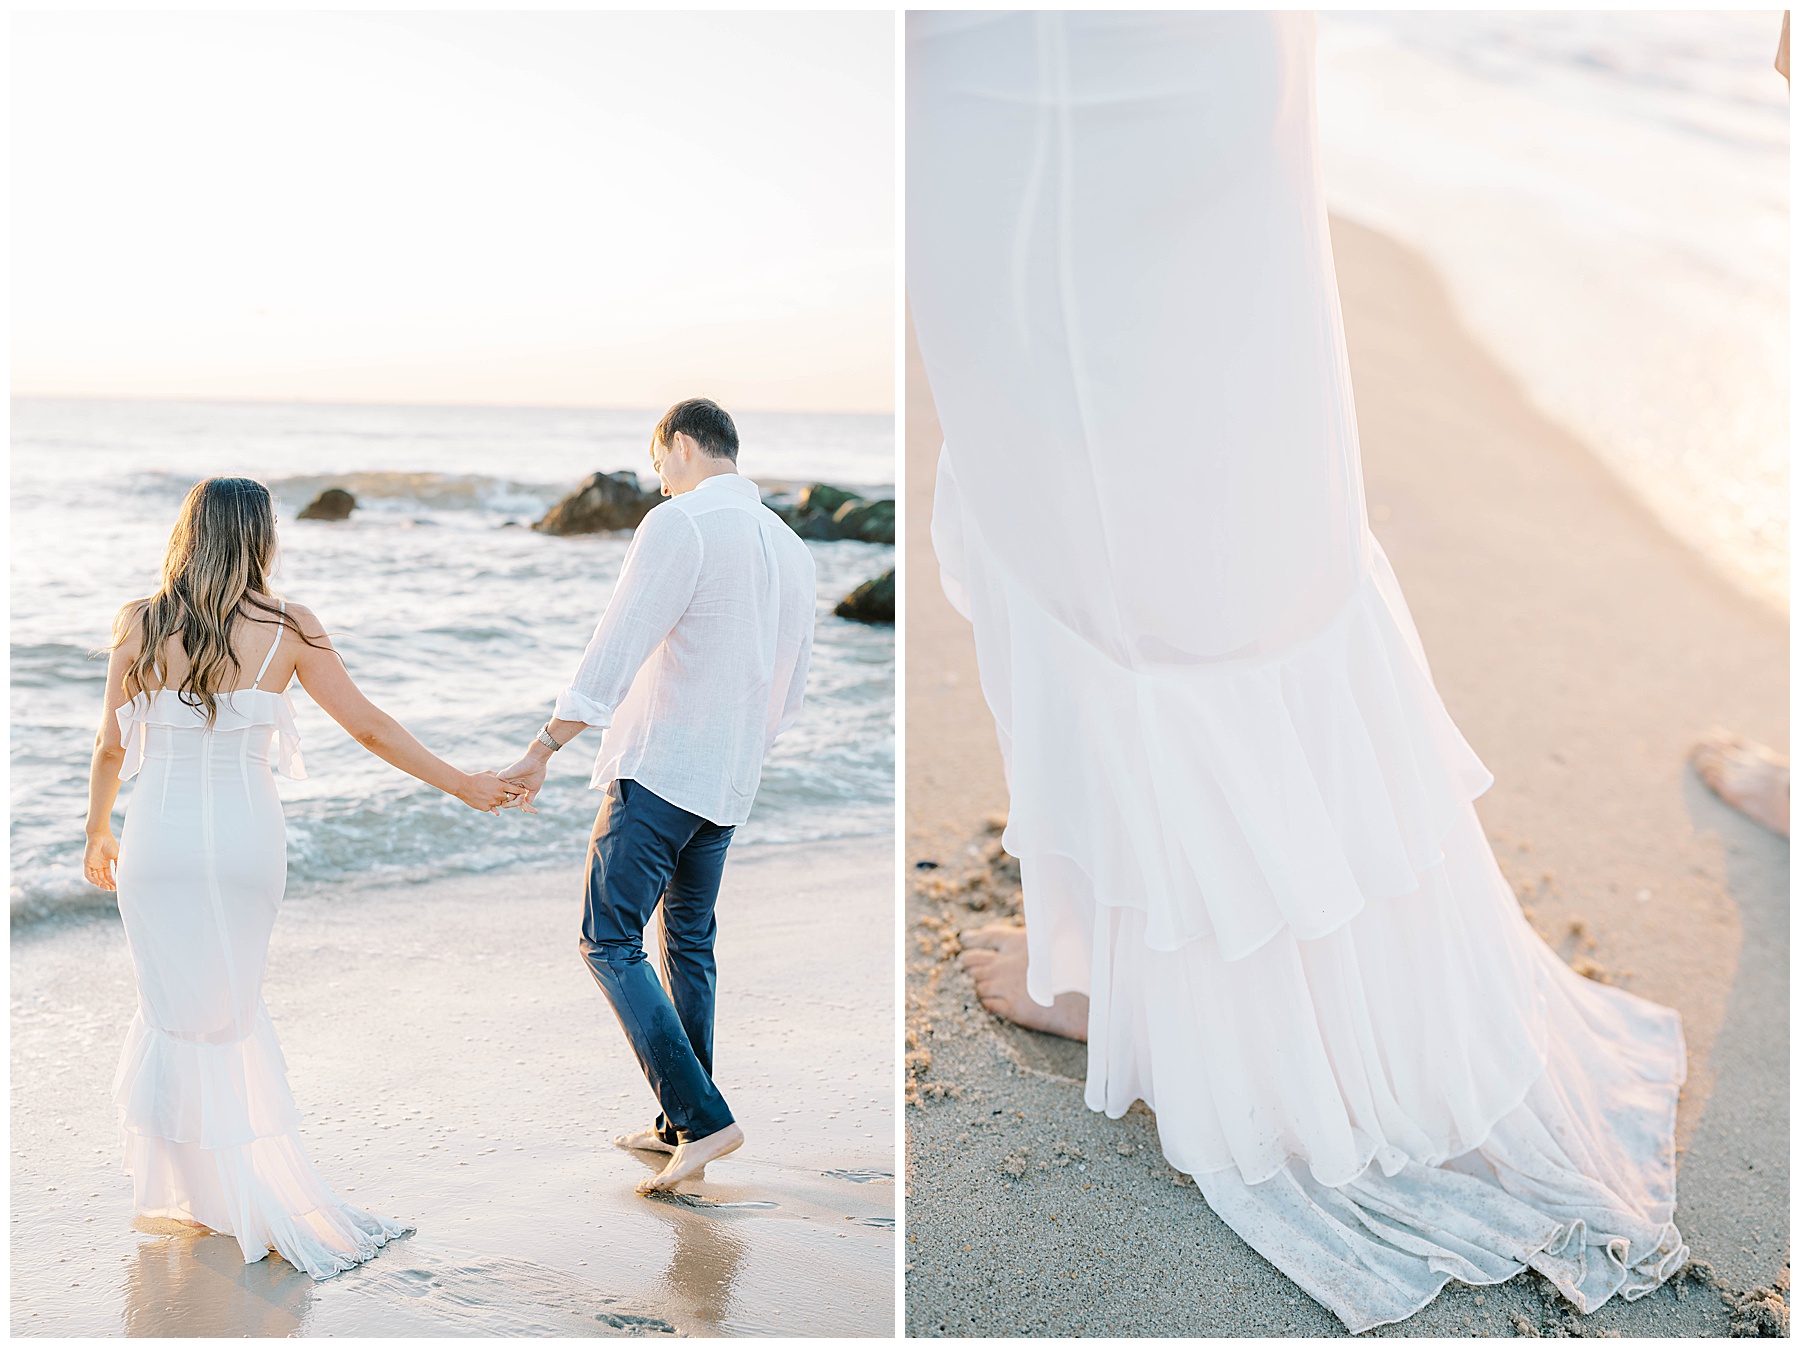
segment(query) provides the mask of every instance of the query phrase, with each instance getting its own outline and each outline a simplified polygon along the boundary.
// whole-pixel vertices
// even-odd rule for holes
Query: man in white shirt
[[[798,715],[803,696],[815,614],[814,566],[807,546],[761,500],[756,484],[736,472],[737,436],[731,417],[710,400],[690,399],[670,408],[653,433],[650,457],[669,500],[650,511],[636,529],[616,586],[573,679],[525,755],[502,775],[527,787],[526,809],[543,783],[548,757],[590,726],[605,728],[589,786],[606,791],[590,841],[581,952],[632,1045],[663,1111],[651,1129],[616,1139],[624,1147],[672,1153],[663,1171],[637,1185],[641,1193],[670,1189],[742,1144],[744,1136],[712,1078],[715,902],[731,833],[748,817],[767,749]],[[648,965],[641,934],[660,902],[662,910],[662,980]]]

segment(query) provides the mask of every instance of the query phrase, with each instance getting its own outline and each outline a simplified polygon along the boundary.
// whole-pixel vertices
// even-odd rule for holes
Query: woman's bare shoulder
[[[314,611],[309,607],[290,598],[285,601],[285,611],[295,622],[306,637],[310,640],[316,641],[327,637],[326,630]]]
[[[114,629],[116,639],[113,646],[115,651],[134,658],[142,647],[143,635],[143,617],[151,601],[146,598],[131,601],[122,606],[116,615]]]

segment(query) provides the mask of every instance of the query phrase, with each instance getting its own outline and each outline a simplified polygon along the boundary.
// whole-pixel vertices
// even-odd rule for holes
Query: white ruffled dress
[[[1651,1291],[1686,1261],[1674,1218],[1674,1113],[1686,1063],[1678,1014],[1573,974],[1528,927],[1470,804],[1492,781],[1443,708],[1395,577],[1365,521],[1354,413],[1316,152],[1310,16],[1283,12],[911,14],[908,21],[908,296],[944,434],[931,532],[946,592],[973,624],[982,686],[998,727],[1012,799],[1004,846],[1021,860],[1033,999],[1076,990],[1090,997],[1087,1104],[1117,1118],[1138,1098],[1154,1108],[1164,1153],[1243,1238],[1355,1331],[1405,1318],[1453,1278],[1486,1285],[1537,1267],[1582,1311]]]
[[[137,976],[139,998],[115,1079],[125,1159],[139,1215],[195,1222],[237,1239],[247,1264],[261,1259],[272,1249],[317,1280],[362,1263],[409,1227],[346,1204],[327,1187],[304,1152],[283,1057],[261,995],[265,961],[286,881],[285,822],[272,774],[305,777],[292,705],[285,694],[252,687],[221,696],[214,724],[172,690],[141,694],[117,712],[127,756],[121,778],[137,777],[120,844],[118,902]]]

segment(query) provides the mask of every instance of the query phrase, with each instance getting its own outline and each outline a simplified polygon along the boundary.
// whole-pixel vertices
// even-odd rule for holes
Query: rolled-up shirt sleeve
[[[570,684],[557,698],[554,717],[602,728],[610,725],[615,711],[629,690],[638,671],[684,613],[695,594],[704,550],[699,532],[685,512],[664,505],[651,510],[637,528],[622,565],[618,582]]]

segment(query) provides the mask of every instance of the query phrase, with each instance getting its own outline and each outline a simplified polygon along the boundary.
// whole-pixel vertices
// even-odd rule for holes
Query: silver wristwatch
[[[547,723],[537,731],[536,739],[548,747],[552,753],[559,751],[563,744],[555,740],[549,732],[549,724]]]

